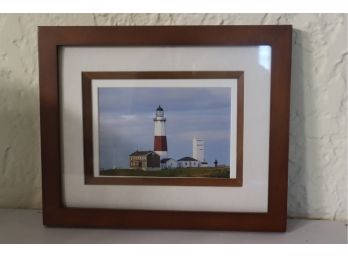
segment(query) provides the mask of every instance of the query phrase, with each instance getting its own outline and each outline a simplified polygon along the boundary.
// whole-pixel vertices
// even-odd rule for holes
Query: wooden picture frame
[[[43,224],[48,226],[116,228],[194,229],[268,231],[285,231],[287,214],[287,182],[289,131],[289,121],[292,27],[288,25],[272,26],[146,26],[124,27],[39,27],[40,110],[41,120],[42,179],[43,201]],[[99,47],[116,46],[242,46],[267,45],[272,48],[271,65],[269,155],[268,198],[267,212],[227,212],[203,211],[116,209],[67,207],[64,202],[62,176],[62,152],[61,131],[62,127],[61,112],[61,101],[59,63],[59,48],[66,46],[95,46]]]

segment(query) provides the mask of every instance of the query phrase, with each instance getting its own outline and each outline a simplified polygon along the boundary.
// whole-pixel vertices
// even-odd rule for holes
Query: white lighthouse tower
[[[165,125],[166,119],[164,116],[164,112],[161,106],[159,106],[156,110],[154,121],[155,125],[154,136],[154,150],[159,156],[160,154],[161,159],[165,158],[168,156],[167,151],[167,142],[165,130]]]
[[[204,162],[205,160],[205,141],[203,139],[197,138],[195,135],[193,138],[192,145],[193,143],[192,154],[193,158],[199,161],[200,162]]]

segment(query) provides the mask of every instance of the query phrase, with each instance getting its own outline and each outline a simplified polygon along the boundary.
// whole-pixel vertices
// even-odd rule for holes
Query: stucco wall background
[[[0,207],[23,208],[41,208],[41,183],[38,70],[37,53],[37,26],[44,25],[204,25],[271,24],[292,24],[294,28],[291,103],[291,122],[290,141],[288,211],[290,217],[301,217],[327,219],[347,220],[347,64],[348,48],[347,40],[348,34],[347,15],[341,14],[174,14],[28,14],[18,15],[0,14]]]

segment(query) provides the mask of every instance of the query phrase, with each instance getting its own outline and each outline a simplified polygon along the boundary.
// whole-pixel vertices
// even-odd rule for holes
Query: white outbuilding
[[[202,162],[200,162],[199,167],[204,168],[205,168],[209,167],[208,162],[204,161]]]
[[[198,160],[191,157],[184,157],[178,160],[179,167],[184,168],[188,168],[199,167],[199,162]]]
[[[178,168],[178,161],[174,160],[176,159],[169,158],[165,158],[161,160],[161,169],[173,169]]]

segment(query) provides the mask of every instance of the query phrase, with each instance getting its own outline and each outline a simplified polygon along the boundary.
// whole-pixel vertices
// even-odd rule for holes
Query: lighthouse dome
[[[164,113],[163,108],[159,105],[157,109],[156,110],[156,117],[164,117]]]

